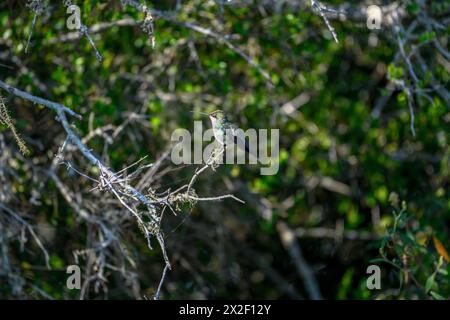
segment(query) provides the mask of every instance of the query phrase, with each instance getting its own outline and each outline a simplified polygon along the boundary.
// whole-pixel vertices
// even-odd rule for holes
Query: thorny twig
[[[336,43],[340,43],[339,42],[336,32],[334,28],[329,21],[325,14],[325,13],[327,10],[327,8],[321,4],[318,0],[311,0],[311,8],[315,11],[317,11],[324,21],[328,29],[332,35]]]
[[[80,36],[83,35],[85,36],[92,47],[95,53],[97,60],[100,62],[104,59],[98,50],[94,42],[89,33],[89,28],[81,22],[81,17],[77,17],[79,18],[80,26],[78,31]],[[72,4],[70,0],[64,0],[63,5],[68,8],[72,6]]]
[[[31,42],[31,39],[34,31],[38,16],[40,16],[44,10],[44,9],[46,5],[43,0],[31,0],[27,5],[34,13],[29,35],[27,41],[25,49],[25,53],[28,53],[28,49]]]
[[[0,124],[3,124],[7,126],[11,131],[16,141],[19,148],[23,155],[26,155],[30,153],[30,152],[25,143],[20,135],[17,131],[12,119],[9,114],[9,112],[5,104],[2,96],[0,94]]]
[[[208,169],[210,167],[214,169],[218,162],[221,158],[225,152],[225,148],[221,148],[219,152],[212,154],[209,160],[204,166],[195,172],[190,181],[189,184],[182,187],[178,190],[182,189],[187,188],[186,194],[187,194],[189,198],[198,201],[212,201],[219,200],[227,198],[231,198],[239,202],[244,204],[244,201],[230,194],[214,197],[200,198],[192,194],[191,190],[193,185],[201,173]]]

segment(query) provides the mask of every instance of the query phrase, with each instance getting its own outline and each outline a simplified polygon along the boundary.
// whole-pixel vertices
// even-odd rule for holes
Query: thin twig
[[[162,275],[161,279],[156,292],[154,298],[154,300],[159,300],[162,287],[165,280],[167,271],[169,268],[169,266],[167,265],[165,265]]]
[[[327,11],[326,7],[321,4],[318,0],[311,0],[311,6],[313,10],[317,11],[324,21],[326,25],[333,37],[336,43],[340,43],[339,42],[336,32],[334,28],[329,21],[325,14],[325,11]]]

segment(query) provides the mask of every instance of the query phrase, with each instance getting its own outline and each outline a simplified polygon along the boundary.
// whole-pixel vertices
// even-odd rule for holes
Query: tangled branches
[[[411,22],[407,28],[403,27],[398,11],[394,11],[392,17],[394,22],[392,27],[393,35],[398,47],[398,51],[391,68],[389,75],[390,80],[406,95],[410,116],[410,128],[413,135],[417,135],[414,124],[414,114],[415,100],[420,103],[424,99],[434,106],[435,102],[431,94],[436,93],[448,107],[450,103],[450,93],[446,88],[445,79],[439,79],[433,74],[438,74],[437,70],[443,67],[448,69],[448,65],[450,58],[450,52],[444,48],[449,39],[444,36],[448,24],[448,20],[442,23],[437,21],[434,15],[439,11],[434,4],[428,5],[425,1],[420,0],[410,9],[414,15],[415,19]],[[425,56],[430,54],[431,51],[434,59],[426,59]]]
[[[85,145],[72,128],[67,116],[82,118],[77,113],[62,105],[30,94],[8,85],[0,80],[0,88],[1,88],[16,96],[34,103],[48,107],[56,112],[58,120],[67,134],[67,138],[55,159],[55,165],[63,164],[93,182],[95,186],[91,191],[99,190],[108,192],[114,196],[119,202],[135,219],[139,228],[146,238],[149,249],[152,249],[151,241],[152,237],[156,237],[162,252],[165,263],[162,282],[165,276],[167,269],[171,269],[169,258],[167,254],[161,227],[162,217],[167,206],[176,216],[176,210],[180,204],[188,202],[192,205],[197,201],[205,201],[220,200],[226,198],[232,198],[238,201],[243,202],[232,195],[225,195],[216,197],[202,198],[197,197],[192,186],[198,175],[209,167],[216,165],[217,159],[222,153],[217,155],[204,167],[195,174],[189,184],[180,188],[173,192],[169,192],[164,196],[159,196],[150,188],[148,194],[143,194],[131,185],[131,181],[137,177],[140,172],[152,165],[140,167],[130,174],[126,175],[127,170],[137,165],[142,159],[116,173],[103,164],[99,158]],[[48,174],[56,183],[67,200],[86,220],[99,226],[102,234],[101,243],[96,249],[83,250],[75,255],[85,255],[90,252],[99,252],[100,256],[95,259],[97,274],[87,280],[81,294],[82,298],[90,281],[98,280],[102,283],[106,282],[103,274],[105,254],[103,250],[116,240],[115,233],[108,228],[103,222],[90,216],[72,196],[53,171],[49,170]],[[90,177],[76,169],[68,162],[64,160],[63,154],[68,144],[72,145],[94,166],[99,170],[96,178]],[[46,254],[46,260],[48,266],[48,255],[38,240],[36,241]],[[37,239],[31,227],[26,225],[31,234]],[[160,295],[161,282],[156,297]],[[186,193],[180,192],[187,188]]]

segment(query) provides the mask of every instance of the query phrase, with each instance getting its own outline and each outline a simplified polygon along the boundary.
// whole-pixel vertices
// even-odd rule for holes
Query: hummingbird
[[[244,137],[238,134],[237,134],[236,130],[239,128],[233,124],[229,119],[226,113],[221,110],[217,110],[209,114],[212,126],[215,139],[222,145],[225,150],[228,145],[236,144],[240,147],[243,147],[246,153],[253,156],[257,158],[255,154],[251,152],[248,144]]]

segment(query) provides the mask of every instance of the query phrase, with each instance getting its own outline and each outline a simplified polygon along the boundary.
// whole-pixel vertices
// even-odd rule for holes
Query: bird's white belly
[[[225,141],[225,137],[226,135],[224,131],[222,130],[217,129],[215,130],[214,131],[214,136],[215,138],[219,143],[223,145]]]

